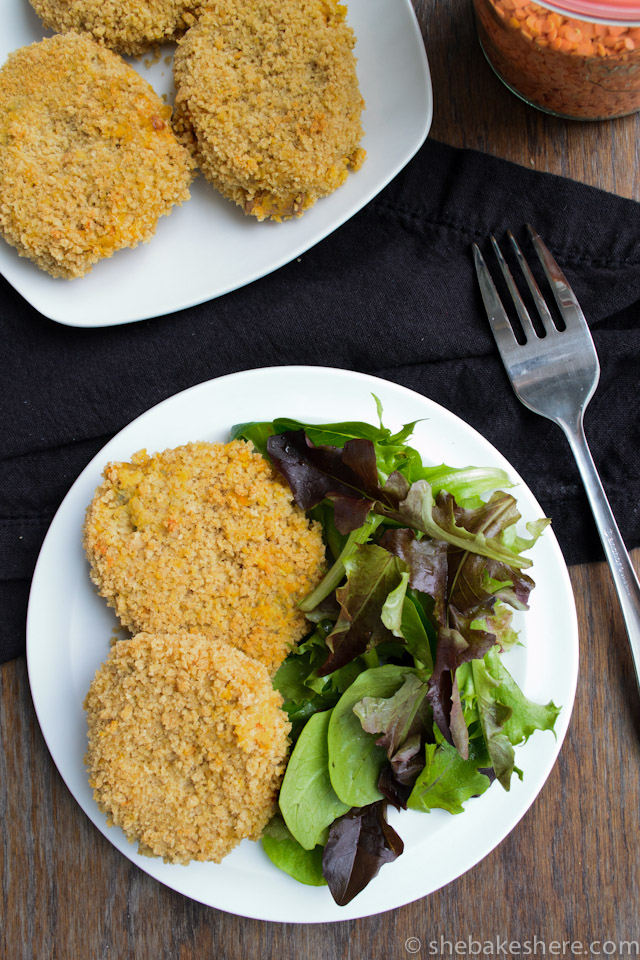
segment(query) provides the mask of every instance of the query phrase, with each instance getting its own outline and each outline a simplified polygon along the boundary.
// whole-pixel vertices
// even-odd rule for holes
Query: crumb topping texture
[[[345,20],[346,8],[333,0],[250,0],[210,0],[195,24],[179,42],[174,64],[176,95],[175,129],[182,141],[190,147],[205,176],[223,195],[260,220],[269,217],[279,221],[299,214],[345,182],[350,169],[357,169],[363,162],[361,114],[365,104],[359,90],[354,53],[355,36]]]
[[[202,0],[29,0],[46,28],[62,33],[69,31],[88,32],[97,40],[121,54],[137,55],[148,50],[154,45],[176,40],[194,23]]]
[[[22,254],[55,277],[81,277],[99,260],[117,251],[149,240],[155,232],[158,218],[188,198],[194,165],[187,151],[176,140],[169,122],[171,110],[140,75],[122,59],[85,35],[71,33],[40,41],[11,53],[0,71],[0,234]]]
[[[97,805],[107,814],[109,824],[121,827],[131,842],[137,842],[139,854],[158,856],[169,862],[186,864],[192,860],[219,862],[245,837],[256,841],[273,813],[287,755],[290,725],[264,667],[225,642],[191,634],[155,635],[141,634],[117,643],[96,674],[84,703],[88,725],[88,748],[85,760]]]
[[[291,491],[275,476],[270,465],[243,440],[225,444],[193,443],[150,456],[142,450],[128,463],[110,463],[86,515],[84,541],[93,580],[125,626],[134,632],[171,633],[189,632],[221,637],[263,663],[270,674],[274,672],[292,647],[307,631],[308,625],[296,605],[323,577],[325,557],[320,527],[291,502]]]

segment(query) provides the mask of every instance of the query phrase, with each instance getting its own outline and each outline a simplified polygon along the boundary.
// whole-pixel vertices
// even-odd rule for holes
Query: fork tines
[[[538,312],[545,335],[578,323],[586,328],[586,322],[579,304],[559,266],[542,240],[530,224],[526,226],[556,301],[564,326],[555,323],[533,274],[512,232],[508,231],[507,235]],[[473,243],[474,259],[482,296],[492,328],[497,339],[514,338],[512,326],[478,245]],[[516,284],[510,269],[494,236],[490,236],[491,242],[519,318],[526,341],[538,337],[529,313]]]

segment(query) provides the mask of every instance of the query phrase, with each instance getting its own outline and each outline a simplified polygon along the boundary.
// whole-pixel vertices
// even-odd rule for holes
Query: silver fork
[[[597,354],[582,310],[565,277],[546,246],[532,227],[528,226],[529,234],[553,293],[564,325],[562,331],[556,325],[520,248],[512,234],[508,234],[514,252],[536,306],[544,332],[542,336],[538,335],[508,266],[494,237],[491,241],[519,318],[525,340],[524,345],[519,343],[478,246],[473,244],[475,265],[483,300],[497,345],[516,396],[530,409],[556,423],[564,431],[576,461],[587,494],[621,606],[633,658],[637,682],[640,689],[640,586],[605,493],[587,443],[583,424],[584,412],[598,384],[600,369]]]

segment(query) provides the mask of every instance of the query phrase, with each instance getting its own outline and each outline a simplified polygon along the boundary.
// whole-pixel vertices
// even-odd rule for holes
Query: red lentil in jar
[[[491,66],[506,86],[527,102],[549,113],[573,119],[599,120],[623,116],[640,111],[640,2],[632,0],[562,0],[550,6],[524,0],[473,0],[480,43]]]

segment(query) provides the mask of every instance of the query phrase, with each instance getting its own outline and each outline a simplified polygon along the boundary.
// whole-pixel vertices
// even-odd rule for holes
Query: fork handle
[[[633,658],[637,682],[640,690],[640,585],[601,482],[586,439],[582,415],[576,424],[560,422],[573,452],[588,498],[611,572],[623,615]]]

